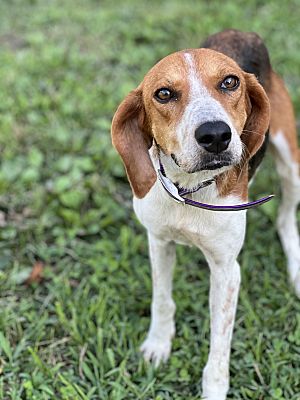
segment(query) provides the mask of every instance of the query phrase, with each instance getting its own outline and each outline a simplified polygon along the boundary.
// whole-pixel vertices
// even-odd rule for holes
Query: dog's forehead
[[[167,82],[174,83],[182,81],[188,72],[188,67],[183,56],[182,52],[177,52],[167,56],[154,65],[145,76],[143,82],[145,86],[155,85],[161,81]]]
[[[199,78],[212,77],[221,77],[227,74],[238,74],[242,71],[235,61],[229,57],[212,49],[189,49],[170,54],[158,62],[146,75],[144,79],[144,84],[147,86],[162,82],[168,82],[172,83],[181,82],[185,80],[191,72],[191,70],[199,76]]]
[[[187,56],[185,51],[183,52],[186,59],[192,60],[197,71],[206,73],[212,75],[219,71],[221,72],[231,70],[236,71],[240,71],[240,67],[238,65],[233,59],[229,57],[224,54],[214,50],[204,48],[202,49],[192,49],[187,52],[191,56]]]

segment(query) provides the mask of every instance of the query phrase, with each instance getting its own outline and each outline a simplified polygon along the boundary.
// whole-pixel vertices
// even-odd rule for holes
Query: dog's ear
[[[246,158],[249,159],[257,152],[264,142],[265,135],[268,130],[270,122],[270,104],[267,96],[263,88],[254,75],[246,73],[245,74],[248,105],[248,117],[245,124],[241,138],[247,149],[247,153]]]
[[[157,177],[151,160],[149,156],[148,150],[152,145],[153,140],[150,129],[148,125],[143,103],[142,94],[142,89],[139,87],[127,95],[127,96],[119,106],[113,118],[111,132],[113,145],[119,153],[123,161],[131,187],[135,196],[142,199],[149,191],[155,182]]]

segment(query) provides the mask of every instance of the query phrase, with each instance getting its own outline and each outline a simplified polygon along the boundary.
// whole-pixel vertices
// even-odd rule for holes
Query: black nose
[[[231,140],[231,130],[229,126],[225,123],[221,121],[216,121],[214,122],[207,122],[201,125],[196,129],[195,133],[195,137],[199,145],[209,152],[213,153],[218,154],[227,149],[229,144]]]

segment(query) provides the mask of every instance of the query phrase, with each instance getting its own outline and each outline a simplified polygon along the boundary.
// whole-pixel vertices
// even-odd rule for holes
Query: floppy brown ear
[[[263,88],[254,75],[245,73],[246,84],[249,101],[249,107],[250,111],[241,136],[242,141],[246,146],[248,151],[247,156],[248,159],[252,158],[262,145],[265,139],[265,135],[268,130],[270,122],[270,104],[267,96]]]
[[[135,196],[142,199],[149,191],[155,182],[157,177],[151,160],[148,151],[152,144],[152,138],[150,130],[148,126],[142,98],[142,91],[138,88],[128,94],[118,108],[113,118],[111,131],[112,139],[112,143],[121,156],[126,169],[127,175],[132,189]]]

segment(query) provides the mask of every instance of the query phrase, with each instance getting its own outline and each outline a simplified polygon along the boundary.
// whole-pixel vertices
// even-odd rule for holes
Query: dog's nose
[[[209,152],[216,154],[218,154],[227,149],[231,140],[231,129],[227,124],[222,121],[215,121],[213,122],[208,122],[204,123],[197,128],[195,132],[195,137],[199,145]]]

